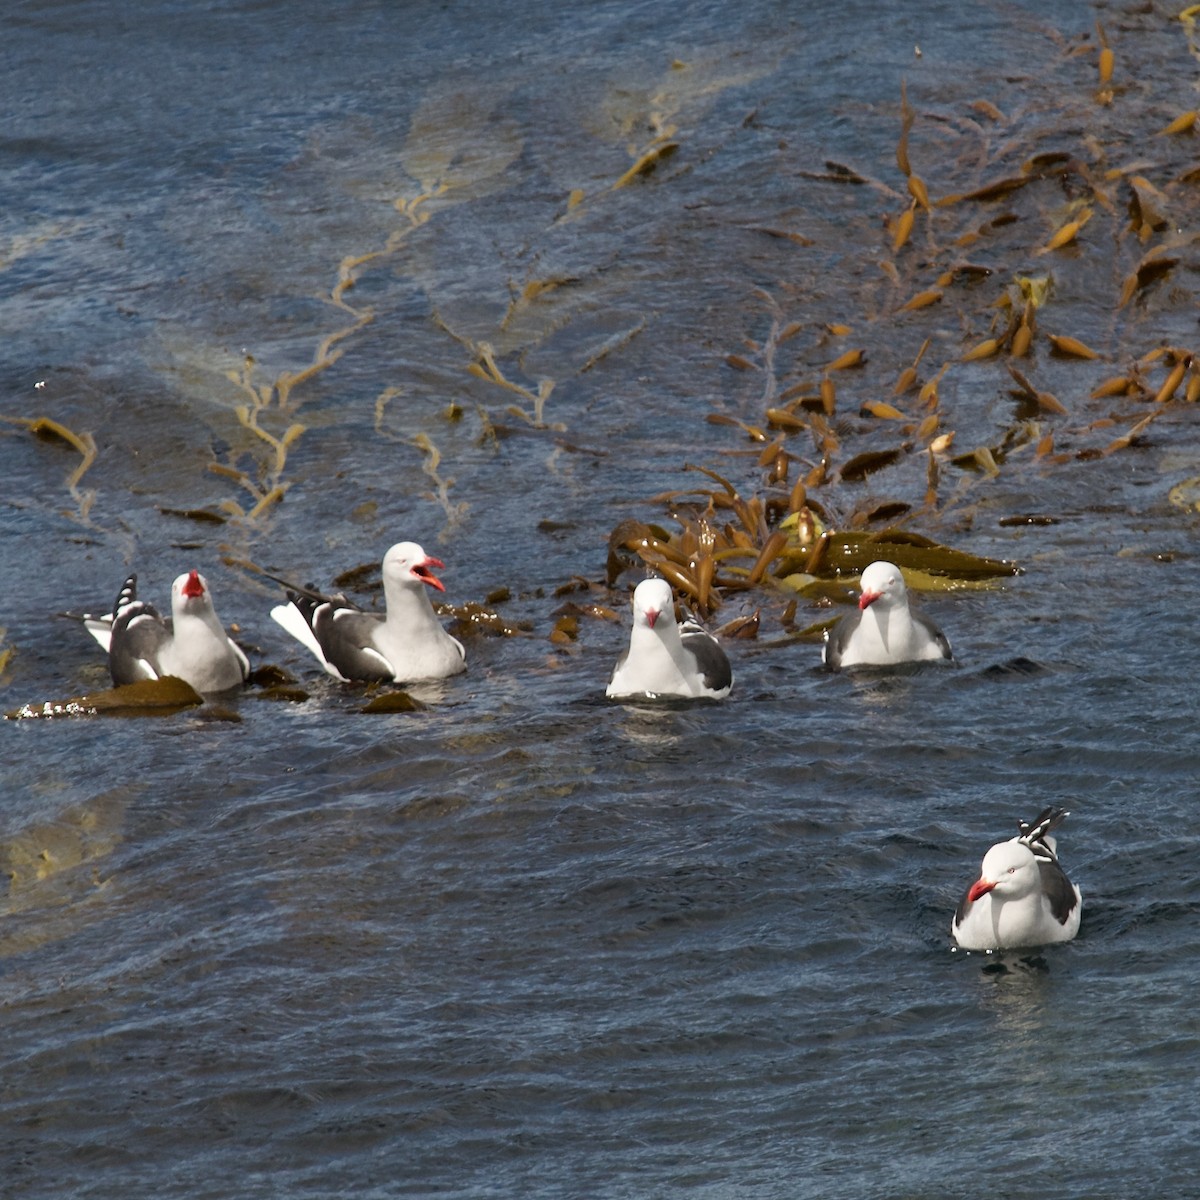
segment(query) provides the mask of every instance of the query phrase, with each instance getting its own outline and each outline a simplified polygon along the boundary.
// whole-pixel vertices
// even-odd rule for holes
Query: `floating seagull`
[[[730,664],[716,638],[690,618],[680,626],[675,619],[673,594],[668,583],[660,578],[650,578],[639,584],[632,595],[633,625],[628,650],[618,663],[606,693],[609,698],[703,697],[720,700],[729,694],[733,680]]]
[[[465,652],[460,642],[445,632],[436,615],[424,587],[445,588],[430,568],[443,568],[444,564],[410,541],[391,546],[381,564],[387,615],[365,612],[339,594],[332,596],[288,585],[288,603],[273,608],[270,616],[314,654],[328,674],[339,680],[410,682],[443,678],[465,671]]]
[[[1068,941],[1075,937],[1081,922],[1081,894],[1079,888],[1071,883],[1057,860],[1055,839],[1049,835],[1070,813],[1060,808],[1046,807],[1032,823],[1019,822],[1020,835],[992,846],[983,858],[980,878],[965,891],[952,922],[952,935],[960,947],[970,950],[1015,949]]]
[[[917,661],[951,659],[950,643],[940,629],[929,619],[910,611],[904,578],[898,567],[886,561],[877,561],[861,573],[859,612],[845,617],[827,634],[823,652],[823,663],[834,669],[863,665],[890,666]]]
[[[137,598],[137,575],[129,575],[118,595],[111,616],[84,618],[84,625],[109,655],[109,668],[115,686],[170,676],[180,678],[200,692],[221,692],[242,685],[249,674],[249,664],[243,651],[230,639],[217,616],[206,580],[195,570],[177,577],[172,584],[172,618],[164,619],[152,605]]]

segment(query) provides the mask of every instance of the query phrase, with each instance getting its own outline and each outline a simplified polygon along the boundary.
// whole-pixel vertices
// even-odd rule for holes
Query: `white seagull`
[[[245,653],[229,638],[216,613],[206,579],[195,570],[177,577],[172,584],[172,618],[164,619],[152,605],[137,598],[137,575],[129,575],[118,595],[111,616],[84,618],[84,625],[108,654],[110,673],[115,686],[170,676],[182,679],[199,692],[220,692],[242,685],[251,671]]]
[[[1057,860],[1055,839],[1049,835],[1070,813],[1060,808],[1046,807],[1032,823],[1019,822],[1020,835],[991,847],[983,859],[980,878],[965,891],[952,921],[952,934],[959,947],[970,950],[1016,949],[1069,941],[1078,933],[1082,905],[1080,889],[1070,881]]]
[[[639,584],[632,595],[633,623],[629,648],[619,661],[606,691],[609,698],[700,698],[721,699],[729,694],[733,681],[731,666],[716,638],[691,618],[680,625],[675,619],[673,594],[668,583],[660,578],[650,578]]]
[[[861,573],[859,612],[847,615],[826,636],[823,652],[823,663],[834,669],[856,666],[893,666],[908,662],[951,659],[952,653],[948,639],[932,621],[910,610],[904,577],[898,567],[887,561],[876,561]]]
[[[431,570],[445,565],[412,542],[400,542],[389,549],[381,562],[387,615],[365,612],[341,595],[327,596],[313,590],[288,587],[288,603],[272,608],[271,617],[315,655],[326,671],[337,680],[412,682],[444,678],[465,671],[465,652],[461,643],[442,628],[425,588],[446,589]]]

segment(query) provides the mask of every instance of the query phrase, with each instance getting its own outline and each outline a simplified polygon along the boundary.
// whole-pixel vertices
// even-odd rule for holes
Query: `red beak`
[[[182,594],[189,598],[197,598],[202,597],[205,593],[205,588],[203,583],[200,578],[198,571],[193,569],[189,574],[187,579],[182,589]]]
[[[882,593],[878,592],[871,592],[863,591],[859,601],[859,606],[860,610],[864,610],[881,597]]]
[[[645,613],[647,623],[650,628],[653,628],[660,614],[658,610],[648,609]]]
[[[423,563],[414,564],[412,571],[414,575],[428,585],[440,591],[445,591],[444,585],[432,572],[429,568],[434,567],[444,570],[444,563],[440,560],[431,556],[427,556]]]
[[[981,878],[972,885],[968,891],[967,898],[969,902],[973,902],[992,890],[995,886],[995,882],[989,882]]]

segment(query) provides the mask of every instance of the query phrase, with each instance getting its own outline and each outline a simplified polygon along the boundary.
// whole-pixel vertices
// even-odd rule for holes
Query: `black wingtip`
[[[1018,821],[1020,835],[1018,840],[1036,853],[1045,855],[1055,860],[1056,856],[1045,841],[1046,836],[1063,823],[1070,814],[1069,810],[1055,806],[1046,806],[1032,822]]]
[[[119,615],[124,608],[137,601],[137,574],[133,573],[126,578],[113,604],[112,613],[114,618]]]
[[[286,592],[288,602],[298,610],[303,618],[311,627],[318,609],[329,602],[324,596],[304,589],[297,590],[289,586]]]

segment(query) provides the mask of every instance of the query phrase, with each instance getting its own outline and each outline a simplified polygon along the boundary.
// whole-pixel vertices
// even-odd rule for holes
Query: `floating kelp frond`
[[[204,524],[225,524],[229,519],[229,515],[211,508],[193,509],[178,509],[159,505],[158,510],[161,514],[185,519]]]
[[[222,500],[218,506],[219,510],[239,520],[258,516],[283,498],[291,484],[278,484],[265,490],[247,473],[227,464],[215,462],[208,464],[207,468],[210,473],[232,480],[249,492],[255,502],[249,510],[244,509],[237,502],[230,499]]]
[[[615,624],[620,624],[623,620],[623,616],[613,608],[607,605],[596,603],[583,604],[573,601],[568,601],[555,610],[552,615],[556,617],[575,617],[584,616],[589,618],[603,620]]]
[[[761,621],[761,610],[756,609],[753,613],[737,617],[715,630],[716,636],[725,640],[751,640],[757,638]]]
[[[859,482],[871,474],[894,464],[904,455],[903,447],[896,447],[887,450],[862,452],[849,460],[840,468],[839,476],[843,482]]]
[[[893,253],[898,253],[907,243],[912,233],[917,203],[914,198],[905,210],[897,217],[889,222],[892,238],[892,247]]]
[[[371,698],[359,711],[365,714],[386,714],[423,712],[428,710],[428,706],[404,690],[388,690]]]
[[[909,102],[907,96],[906,80],[902,79],[900,92],[901,112],[901,131],[896,150],[896,157],[897,165],[902,174],[909,178],[912,174],[912,170],[908,148],[909,138],[915,119],[915,112]]]
[[[529,622],[512,622],[503,617],[493,608],[475,601],[470,601],[460,605],[438,605],[437,610],[440,616],[451,615],[450,632],[460,638],[474,636],[512,637],[533,632]]]
[[[1054,233],[1046,244],[1033,252],[1038,255],[1046,254],[1061,249],[1074,241],[1082,229],[1092,217],[1094,211],[1085,205],[1080,210],[1077,216],[1061,225]]]
[[[1184,350],[1172,349],[1169,355],[1173,362],[1166,377],[1154,397],[1156,403],[1165,403],[1173,399],[1184,379],[1187,370],[1193,366],[1194,359],[1192,354]]]
[[[913,296],[896,311],[901,312],[918,311],[940,302],[944,297],[944,292],[940,289],[936,288],[922,291]]]
[[[720,604],[720,594],[768,586],[768,581],[801,591],[809,599],[823,594],[813,581],[832,580],[847,572],[856,573],[875,559],[885,558],[925,575],[978,586],[980,582],[1014,574],[1018,569],[1013,563],[979,557],[893,526],[881,531],[831,529],[814,513],[803,484],[797,484],[777,527],[772,530],[763,520],[769,507],[759,497],[743,498],[727,478],[714,471],[696,467],[722,486],[709,494],[704,513],[673,512],[680,529],[677,533],[636,521],[621,522],[610,538],[608,582],[611,587],[623,571],[637,562],[668,580],[686,601],[707,614]],[[886,520],[894,521],[912,510],[905,501],[880,500],[854,511],[849,520],[851,526]],[[721,524],[714,518],[723,506],[734,513],[740,522]]]
[[[380,574],[380,563],[376,561],[361,564],[343,571],[332,579],[333,586],[339,589],[352,589],[365,592],[379,592],[383,589]]]
[[[965,363],[973,362],[994,357],[999,351],[1003,344],[1002,339],[991,337],[978,342],[963,354],[961,361]]]
[[[1153,234],[1167,230],[1172,221],[1165,211],[1168,197],[1143,176],[1134,174],[1127,182],[1130,190],[1128,205],[1131,228],[1142,242],[1148,241]]]
[[[123,716],[171,715],[189,707],[202,704],[204,700],[190,685],[179,679],[170,676],[159,679],[142,681],[61,701],[51,701],[38,704],[28,704],[5,714],[6,719],[16,719],[98,715]]]
[[[1060,415],[1067,415],[1067,409],[1054,396],[1047,392],[1038,391],[1018,369],[1009,362],[1007,369],[1014,380],[1018,385],[1018,389],[1010,394],[1032,401],[1041,410]]]
[[[612,186],[614,191],[626,186],[634,180],[648,174],[656,168],[660,162],[674,154],[679,149],[679,143],[668,138],[654,142],[640,153],[636,160],[628,169]]]
[[[826,534],[826,550],[814,571],[810,554],[799,556],[786,554],[781,557],[780,577],[801,573],[826,578],[859,573],[873,561],[884,559],[914,573],[920,587],[922,581],[934,579],[951,580],[961,584],[1011,577],[1021,570],[1015,563],[978,556],[942,545],[923,535],[903,530],[891,529],[877,532],[832,532]],[[939,583],[936,590],[944,590],[945,584]]]
[[[549,636],[549,640],[554,644],[561,647],[572,646],[577,641],[579,633],[579,623],[577,614],[568,612],[559,615]]]
[[[997,180],[966,193],[945,195],[936,202],[936,207],[946,207],[967,202],[988,201],[997,199],[1026,186],[1034,181],[1035,177],[1031,175],[1009,177]]]
[[[1168,256],[1168,246],[1161,245],[1154,248],[1144,255],[1134,269],[1125,279],[1117,308],[1123,308],[1146,288],[1169,273],[1180,262],[1179,258]]]
[[[83,477],[95,462],[97,455],[97,448],[92,434],[88,432],[79,434],[52,418],[41,416],[34,418],[0,417],[6,423],[23,426],[35,437],[43,441],[62,444],[76,451],[82,459],[66,478],[65,486],[77,505],[79,520],[85,524],[96,496],[93,491],[81,491],[78,486]]]
[[[305,432],[305,426],[299,423],[291,423],[281,436],[277,437],[261,427],[258,420],[259,410],[244,406],[238,406],[235,410],[239,422],[271,447],[275,453],[275,459],[268,471],[272,479],[277,480],[282,473],[286,459],[287,447]]]
[[[967,471],[978,471],[991,479],[1001,474],[997,461],[997,456],[989,446],[979,446],[969,452],[955,456],[951,461],[953,465]]]
[[[413,444],[425,454],[423,470],[433,483],[435,491],[430,495],[442,508],[447,518],[448,527],[453,527],[465,520],[470,510],[470,504],[466,501],[455,503],[450,500],[449,491],[454,479],[445,479],[438,471],[442,455],[427,434],[420,432],[412,440]]]
[[[707,615],[721,605],[720,589],[736,586],[732,574],[717,575],[717,566],[732,558],[755,559],[759,553],[759,536],[752,537],[744,526],[740,532],[727,524],[719,528],[714,521],[715,509],[710,505],[708,511],[700,516],[676,514],[682,530],[673,535],[661,528],[634,521],[623,521],[609,537],[608,586],[613,586],[621,574],[633,564],[630,554],[657,574],[668,580],[701,615]],[[755,498],[750,502],[737,501],[740,519],[747,521],[762,535],[761,501]]]
[[[646,322],[644,318],[635,324],[608,337],[590,354],[579,369],[581,374],[589,371],[613,353],[623,348],[641,333],[646,328]]]
[[[845,352],[825,367],[826,371],[835,371],[851,369],[860,367],[866,362],[866,352],[861,348],[855,348]]]
[[[468,364],[467,371],[476,377],[499,386],[530,401],[532,406],[531,414],[520,408],[510,408],[509,411],[528,420],[537,427],[543,427],[544,407],[555,385],[554,380],[545,378],[539,380],[537,393],[506,378],[496,363],[492,345],[481,341],[473,347],[477,361]],[[555,429],[562,430],[566,426],[558,425]]]

